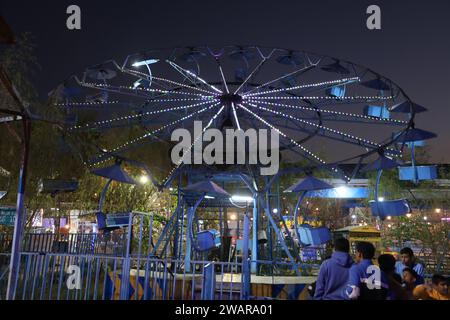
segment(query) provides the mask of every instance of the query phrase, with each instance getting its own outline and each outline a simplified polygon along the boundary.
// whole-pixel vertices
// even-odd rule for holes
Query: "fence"
[[[23,237],[22,246],[22,252],[61,253],[86,254],[100,254],[105,255],[124,256],[126,249],[126,233],[119,234],[115,233],[105,234],[83,234],[79,233],[75,234],[26,233]],[[6,253],[11,251],[12,241],[12,234],[0,234],[0,252]]]
[[[191,261],[189,273],[185,269],[184,261],[167,259],[157,259],[140,256],[126,257],[115,257],[103,255],[89,255],[54,253],[21,253],[15,299],[20,300],[174,300],[232,300],[255,299],[268,299],[271,295],[255,297],[250,295],[250,279],[242,275],[243,263]],[[279,284],[276,280],[276,275],[294,267],[292,263],[282,262],[278,263],[265,261],[258,261],[257,263],[273,270],[268,284]],[[0,299],[4,299],[6,294],[7,275],[9,259],[9,254],[0,254],[0,277],[3,272],[5,277],[0,278]]]
[[[0,300],[4,299],[6,296],[6,291],[8,279],[9,272],[10,254],[2,253],[0,253]]]
[[[135,257],[128,258],[122,257],[112,257],[101,255],[89,255],[50,253],[43,254],[37,253],[22,253],[15,299],[24,300],[165,300],[198,300],[207,297],[211,299],[234,300],[242,299],[242,278],[237,272],[242,268],[242,264],[228,263],[191,262],[191,271],[186,273],[183,261],[176,261]],[[1,290],[0,297],[4,299],[7,279],[0,279]],[[7,268],[9,255],[2,254],[5,259],[2,270]],[[212,265],[214,270],[209,272],[209,276],[204,274]],[[214,275],[214,289],[211,288],[212,279]]]

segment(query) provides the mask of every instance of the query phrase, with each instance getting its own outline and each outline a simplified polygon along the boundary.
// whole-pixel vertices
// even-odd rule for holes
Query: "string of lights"
[[[99,106],[117,104],[122,103],[119,101],[93,101],[91,102],[87,101],[85,102],[73,102],[57,103],[53,104],[54,106],[63,107],[76,107],[80,106],[82,107],[87,106],[85,107],[95,106]]]
[[[348,100],[352,101],[353,100],[361,100],[366,101],[379,100],[384,101],[393,99],[393,96],[344,96],[340,97],[330,96],[270,96],[266,97],[252,96],[251,100],[309,100],[341,100],[343,101]],[[243,96],[243,100],[247,99]]]
[[[203,108],[197,111],[191,113],[181,118],[171,122],[157,129],[148,132],[136,138],[118,146],[110,150],[105,149],[104,151],[105,153],[112,152],[116,153],[121,152],[126,148],[128,148],[146,138],[152,136],[157,133],[174,125],[181,122],[186,120],[196,115],[204,112],[217,106],[221,103],[219,102]],[[113,158],[112,156],[108,156],[107,158],[101,161],[95,162],[90,166],[94,166],[105,162]],[[98,158],[102,156],[96,157]]]
[[[339,84],[341,85],[350,83],[358,81],[360,81],[360,77],[355,77],[351,78],[347,78],[329,81],[310,84],[300,85],[292,87],[271,90],[260,92],[244,95],[242,96],[247,98],[250,97],[254,97],[267,94],[275,93],[279,93],[288,91],[292,91],[306,88],[317,87],[333,85]]]
[[[260,106],[251,103],[247,103],[249,106],[275,114],[300,122],[309,126],[311,126],[345,137],[349,139],[355,140],[361,143],[366,147],[368,145],[375,148],[379,148],[383,145],[357,136],[342,132],[342,131],[330,128],[326,126],[321,125],[298,118],[294,116]],[[394,151],[393,149],[387,148],[387,150]]]
[[[281,80],[292,76],[296,74],[301,72],[306,71],[316,66],[317,65],[311,65],[297,70],[267,82],[260,85],[244,93],[243,96],[246,96],[253,92],[258,90],[271,84]]]
[[[216,95],[216,93],[196,87],[191,86],[178,82],[172,80],[151,75],[138,71],[125,68],[121,69],[127,73],[131,74],[138,77],[139,78],[145,80],[150,77],[153,80],[151,81],[155,80],[169,83],[175,85],[179,87],[184,87],[184,88],[202,92],[209,95]],[[175,89],[177,88],[173,88],[171,89]]]
[[[150,115],[167,112],[179,110],[183,110],[193,108],[207,104],[212,102],[210,101],[205,101],[200,103],[190,105],[186,105],[168,108],[150,111],[139,114],[129,115],[101,121],[91,123],[87,123],[83,125],[79,125],[71,127],[68,130],[86,129],[99,126],[106,125],[119,121],[123,121],[128,120],[139,118]]]
[[[184,155],[180,158],[164,180],[164,184],[166,184],[168,180],[176,169],[182,164],[186,156],[191,155],[191,152],[192,148],[198,141],[202,137],[204,133],[213,123],[216,118],[221,114],[225,107],[224,104],[218,111],[209,121],[207,125],[203,128],[202,133],[198,135],[188,149],[189,150],[185,153],[182,154]]]
[[[199,96],[204,98],[208,98],[212,96],[206,96],[202,94],[196,93],[190,93],[182,91],[177,90],[177,91],[172,90],[168,90],[154,89],[138,87],[126,86],[120,85],[122,86],[116,86],[105,84],[91,83],[83,82],[82,85],[86,87],[102,90],[106,90],[109,89],[114,90],[118,90],[122,89],[129,90],[136,92],[154,92],[164,94],[177,94],[184,95]],[[117,91],[112,91],[115,92]]]
[[[316,159],[314,160],[324,165],[328,164],[325,161],[315,154],[308,149],[303,146],[293,139],[289,137],[279,129],[274,126],[261,117],[244,106],[244,103],[243,104],[238,104],[239,107],[247,112],[263,123],[267,126],[274,130],[280,135],[288,140],[293,144],[300,149],[305,153],[311,158]],[[332,168],[333,171],[337,173],[339,169],[335,168]],[[351,180],[348,176],[344,175],[347,180]],[[247,106],[248,104],[249,103],[245,103]]]
[[[347,112],[336,111],[325,109],[320,108],[315,108],[293,105],[288,105],[279,103],[248,99],[248,101],[255,102],[262,104],[267,105],[282,107],[297,109],[307,111],[326,113],[332,114],[340,116],[350,117],[362,119],[372,120],[378,122],[390,123],[401,124],[406,124],[409,122],[407,121],[398,120],[394,119],[377,117],[351,113]]]

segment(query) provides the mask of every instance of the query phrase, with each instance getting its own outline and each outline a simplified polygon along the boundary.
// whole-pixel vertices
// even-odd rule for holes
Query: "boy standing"
[[[330,259],[325,260],[320,267],[319,274],[317,279],[315,292],[314,296],[314,300],[344,300],[343,292],[348,281],[349,269],[353,263],[353,261],[349,254],[349,241],[343,237],[335,241],[334,247],[334,251]]]
[[[372,262],[375,252],[375,248],[370,242],[358,242],[356,245],[356,252],[355,261],[358,262],[349,269],[349,282],[345,291],[347,298],[353,300],[387,300],[389,286],[385,274],[376,266]]]

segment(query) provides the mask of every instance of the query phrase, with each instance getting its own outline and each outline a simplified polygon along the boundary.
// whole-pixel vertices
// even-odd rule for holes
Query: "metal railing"
[[[242,273],[243,263],[224,262],[190,261],[190,272],[186,272],[184,260],[156,259],[143,256],[117,257],[102,255],[87,255],[59,253],[21,253],[18,281],[15,294],[15,299],[22,300],[199,300],[234,300],[272,298],[270,297],[252,296],[244,289],[250,287],[250,277],[246,278]],[[252,261],[261,265],[265,265],[274,271],[271,276],[264,278],[267,284],[280,284],[275,280],[278,274],[284,274],[284,270],[293,269],[293,264],[286,262]],[[6,277],[0,279],[0,298],[4,300],[8,275],[6,270]],[[8,268],[9,254],[0,254],[0,258],[5,257],[4,262],[1,266],[0,273]],[[249,265],[253,262],[247,261]]]
[[[200,261],[191,261],[191,271],[186,273],[183,261],[165,260],[140,257],[113,257],[101,255],[89,255],[54,253],[22,253],[15,299],[24,300],[166,300],[198,300],[205,297],[205,284],[204,268],[210,262]],[[231,263],[214,263],[214,270],[220,275],[215,275],[215,299],[236,300],[242,298],[241,276],[236,272],[241,266]],[[6,283],[0,279],[2,290],[6,287]],[[4,299],[4,292],[0,295]]]
[[[72,234],[33,233],[32,233],[27,233],[23,236],[21,252],[60,253],[83,254],[100,254],[105,255],[124,256],[126,249],[126,234],[117,234],[113,233],[107,234],[84,234],[80,233]],[[12,234],[0,234],[0,252],[7,253],[11,251],[12,239]]]
[[[6,296],[6,292],[8,279],[9,272],[10,254],[2,253],[0,253],[0,300],[4,300]]]

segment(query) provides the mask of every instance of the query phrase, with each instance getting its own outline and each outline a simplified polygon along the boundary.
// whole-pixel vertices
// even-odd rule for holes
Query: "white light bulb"
[[[143,174],[140,178],[140,183],[143,184],[147,184],[149,180],[148,176],[144,175]]]

